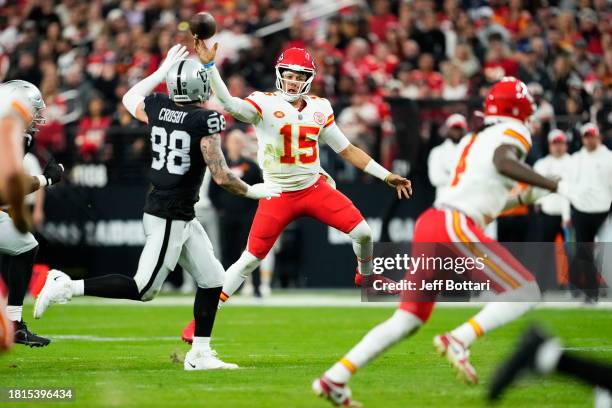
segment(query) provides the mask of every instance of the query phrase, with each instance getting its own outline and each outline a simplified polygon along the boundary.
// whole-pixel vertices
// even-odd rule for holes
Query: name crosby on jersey
[[[158,119],[162,121],[173,123],[183,123],[184,120],[188,112],[172,110],[166,108],[162,108],[159,113]]]

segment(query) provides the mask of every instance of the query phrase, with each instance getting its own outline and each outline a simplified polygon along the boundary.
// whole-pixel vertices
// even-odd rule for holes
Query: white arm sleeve
[[[231,96],[216,67],[213,66],[206,71],[210,76],[212,90],[223,106],[225,110],[238,120],[252,124],[257,122],[260,117],[258,112],[252,104],[240,98]]]
[[[140,81],[127,91],[122,99],[122,103],[131,114],[136,118],[136,111],[140,103],[144,101],[145,97],[151,93],[164,78],[156,72]]]
[[[324,128],[321,132],[320,136],[324,142],[328,144],[336,153],[339,153],[345,149],[350,145],[350,142],[340,129],[335,122]]]

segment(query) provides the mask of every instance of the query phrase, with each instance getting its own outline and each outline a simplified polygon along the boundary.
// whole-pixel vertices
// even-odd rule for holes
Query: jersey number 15
[[[321,127],[311,126],[297,126],[298,130],[298,159],[301,164],[310,164],[316,162],[318,154],[318,150],[317,141],[307,137],[310,135],[318,135]],[[287,124],[281,127],[280,132],[283,137],[283,154],[280,158],[280,162],[284,164],[293,164],[297,161],[293,151],[293,131],[294,127],[290,124]],[[306,153],[300,153],[304,149],[310,149],[310,154]]]

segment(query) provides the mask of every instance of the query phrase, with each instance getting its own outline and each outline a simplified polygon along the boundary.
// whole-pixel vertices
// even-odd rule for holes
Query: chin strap
[[[294,102],[298,100],[301,96],[304,96],[301,94],[294,94],[296,95],[289,94],[283,91],[281,91],[281,95],[284,100],[288,102]]]

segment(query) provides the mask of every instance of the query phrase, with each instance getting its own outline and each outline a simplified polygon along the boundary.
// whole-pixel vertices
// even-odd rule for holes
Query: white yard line
[[[175,342],[180,341],[179,336],[158,336],[126,337],[109,337],[105,336],[83,335],[70,335],[52,334],[47,335],[53,340],[81,341],[102,342],[135,342],[158,341],[170,341]]]
[[[237,306],[262,307],[346,307],[369,308],[393,308],[397,307],[397,302],[362,302],[359,291],[284,291],[264,299],[239,296],[234,297],[222,308]],[[193,305],[193,296],[186,295],[176,296],[169,296],[163,295],[150,302],[138,302],[126,300],[105,299],[86,297],[75,298],[70,304],[77,305],[113,306],[156,307],[181,306],[189,307]],[[608,310],[612,309],[612,299],[608,298],[594,305],[586,305],[582,302],[572,300],[564,294],[549,296],[536,307],[540,309],[571,309]],[[473,302],[451,302],[439,303],[437,307],[446,308],[457,308],[480,307],[487,303],[475,301]]]

